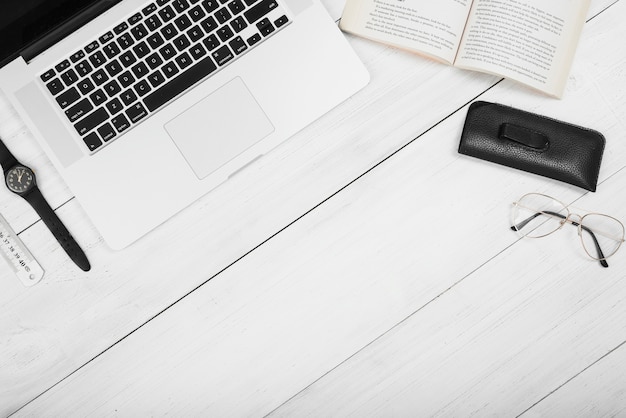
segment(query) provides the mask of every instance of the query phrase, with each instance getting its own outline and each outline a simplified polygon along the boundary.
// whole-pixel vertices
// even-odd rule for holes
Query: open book
[[[589,6],[591,0],[347,0],[340,24],[341,30],[421,54],[456,67],[484,72],[512,79],[556,97],[562,96]]]

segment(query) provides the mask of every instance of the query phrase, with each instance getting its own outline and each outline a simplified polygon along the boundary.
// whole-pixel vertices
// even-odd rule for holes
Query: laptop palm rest
[[[216,90],[172,120],[165,124],[166,130],[198,178],[202,179],[222,166],[274,131],[274,127],[258,103],[241,78],[237,77]]]

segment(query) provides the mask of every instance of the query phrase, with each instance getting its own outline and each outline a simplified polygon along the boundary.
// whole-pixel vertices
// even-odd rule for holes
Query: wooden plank
[[[524,240],[513,245],[432,302],[422,307],[392,330],[310,386],[276,411],[272,416],[408,416],[517,416],[530,408],[530,415],[534,414],[532,406],[563,384],[563,401],[549,397],[538,405],[539,416],[573,416],[570,412],[578,412],[576,406],[567,406],[570,397],[581,396],[580,407],[586,399],[595,407],[592,415],[615,416],[623,411],[624,404],[617,401],[626,390],[622,365],[605,382],[618,397],[604,404],[605,396],[596,391],[585,394],[579,384],[570,390],[568,381],[591,365],[587,373],[603,375],[602,370],[595,371],[595,362],[626,340],[626,327],[623,318],[626,313],[626,259],[622,253],[611,261],[610,269],[605,270],[596,263],[584,260],[576,232],[569,230],[542,240]],[[625,217],[624,198],[611,201],[606,196],[623,196],[626,191],[626,169],[602,184],[605,196],[585,195],[577,204]]]
[[[447,321],[429,315],[430,322],[417,321],[424,334],[417,337],[444,343],[448,351],[434,350],[413,357],[437,365],[448,352],[464,359],[491,346],[471,343],[472,331],[496,329],[486,340],[492,342],[508,318],[523,318],[532,293],[565,295],[568,301],[619,293],[624,260],[617,258],[601,286],[590,292],[587,283],[600,268],[583,256],[571,234],[533,243],[519,242],[507,226],[509,202],[529,190],[543,191],[571,202],[584,194],[577,188],[458,155],[456,149],[464,115],[464,108],[348,187],[165,312],[27,406],[22,412],[34,415],[72,410],[75,414],[142,413],[263,415],[335,368],[318,386],[323,392],[338,375],[345,393],[359,384],[376,389],[388,383],[380,376],[359,375],[342,380],[336,367],[381,336],[381,344],[403,327],[396,324],[430,310],[441,311]],[[624,54],[607,55],[596,46],[597,37],[622,40],[623,31],[608,16],[592,22],[582,54],[585,67],[577,66],[564,101],[540,98],[515,84],[502,83],[483,98],[535,106],[533,110],[556,116],[557,110],[583,124],[598,124],[608,138],[620,138],[625,107],[623,87],[615,88],[614,68],[623,64]],[[623,166],[626,144],[613,139],[607,143],[600,193],[584,195],[590,206],[626,219],[622,200],[614,199],[623,183],[616,174]],[[319,402],[315,395],[317,384],[277,412],[288,411],[292,405],[299,413],[318,405],[336,413],[344,402],[351,409],[364,400],[356,394],[354,400],[331,394]],[[118,304],[125,289],[107,297],[108,306],[97,305],[108,312],[119,306],[116,316],[141,315],[146,295],[132,300],[134,311]],[[392,359],[379,362],[391,382],[406,366]],[[538,338],[527,340],[527,325],[521,320],[505,334],[517,332],[530,348]],[[94,314],[91,332],[111,335],[107,321]],[[566,379],[572,370],[556,367],[545,371],[553,380]],[[556,319],[568,325],[570,340],[579,341],[575,329],[562,312]],[[452,298],[469,306],[460,312],[441,300]],[[523,403],[546,393],[539,390],[517,401]],[[534,269],[527,262],[529,255],[541,261]],[[167,254],[154,245],[155,259]],[[404,127],[400,126],[388,136],[403,135]],[[521,277],[504,275],[508,272],[526,271]],[[107,283],[94,293],[101,295],[111,286]],[[481,379],[484,369],[477,367],[473,376]],[[190,257],[213,252],[209,246]],[[538,279],[544,273],[551,277],[547,284]],[[548,334],[547,340],[551,345],[558,335]],[[534,303],[545,308],[547,297]],[[98,386],[98,398],[93,398],[93,384]],[[474,287],[481,277],[487,284]],[[397,352],[408,346],[392,345]],[[374,108],[383,97],[369,103]],[[490,316],[492,306],[501,308]],[[120,285],[113,273],[110,280]]]
[[[626,346],[623,344],[608,352],[606,356],[601,358],[589,368],[583,370],[569,381],[558,387],[547,397],[541,400],[524,414],[523,417],[542,416],[558,416],[578,417],[601,416],[623,416],[626,412],[626,390],[624,390],[624,365],[626,361]]]
[[[72,266],[39,222],[21,235],[47,272],[44,281],[35,288],[25,289],[5,270],[0,275],[3,291],[0,295],[0,329],[4,337],[0,346],[0,369],[13,370],[10,375],[0,375],[0,405],[0,414],[13,411],[56,383],[256,247],[403,145],[493,84],[496,78],[482,74],[463,72],[353,37],[350,41],[371,72],[372,80],[368,87],[212,192],[123,252],[114,252],[108,249],[74,199],[57,211],[86,251],[94,269],[86,275]]]

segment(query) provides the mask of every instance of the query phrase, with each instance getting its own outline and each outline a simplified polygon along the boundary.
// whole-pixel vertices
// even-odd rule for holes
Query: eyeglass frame
[[[576,213],[572,213],[569,209],[568,205],[566,205],[561,201],[545,194],[531,192],[520,197],[517,201],[513,202],[513,206],[515,206],[534,211],[535,209],[520,205],[519,202],[529,195],[535,195],[544,197],[552,200],[563,206],[567,213],[567,216],[555,212],[545,211],[539,211],[530,217],[514,225],[514,219],[511,219],[512,226],[510,227],[512,231],[519,232],[527,224],[541,214],[554,218],[558,218],[559,226],[551,232],[538,236],[523,235],[523,237],[532,238],[541,238],[549,235],[561,229],[567,223],[577,227],[582,246],[586,254],[591,258],[600,262],[603,267],[607,268],[609,267],[606,259],[614,255],[625,241],[624,237],[626,233],[626,229],[621,221],[609,215],[596,212],[589,212],[582,216]],[[590,215],[600,215],[614,220],[622,227],[622,238],[608,237],[614,239],[618,242],[617,248],[607,257],[605,257],[594,232],[590,229],[583,225],[584,218]],[[599,257],[595,257],[589,253],[583,241],[582,234],[583,229],[589,233],[592,238]],[[578,217],[580,221],[576,222],[569,218],[573,216]]]

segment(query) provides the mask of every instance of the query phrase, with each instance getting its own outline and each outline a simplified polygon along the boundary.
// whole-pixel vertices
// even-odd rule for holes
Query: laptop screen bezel
[[[76,17],[99,5],[101,10],[103,4],[110,3],[110,0],[2,0],[8,2],[0,22],[0,68],[20,56],[21,52],[41,40],[53,34],[59,28],[71,21]]]

